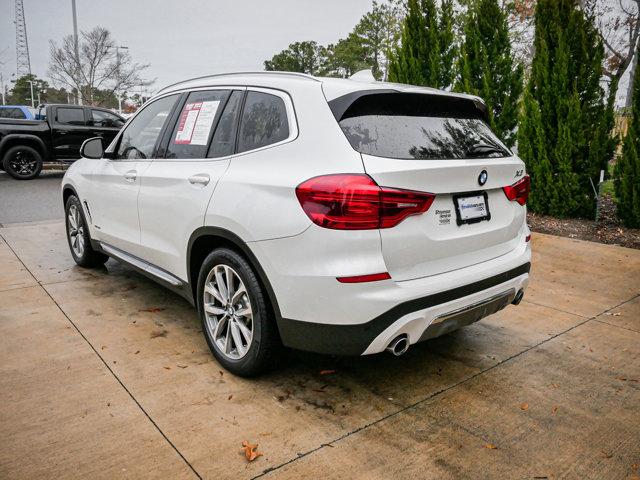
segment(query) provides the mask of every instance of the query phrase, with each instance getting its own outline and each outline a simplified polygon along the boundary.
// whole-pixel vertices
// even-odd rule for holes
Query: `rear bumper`
[[[411,344],[441,335],[462,326],[481,319],[507,305],[496,305],[481,310],[467,309],[475,314],[468,316],[459,315],[450,316],[455,312],[473,305],[487,305],[483,300],[498,296],[508,298],[510,302],[518,291],[524,289],[528,282],[530,263],[528,262],[515,268],[469,284],[406,301],[397,305],[367,322],[356,324],[337,324],[315,323],[283,318],[279,323],[280,334],[283,342],[287,347],[322,353],[346,355],[357,355],[377,353],[383,351],[391,340],[400,335],[407,335]]]

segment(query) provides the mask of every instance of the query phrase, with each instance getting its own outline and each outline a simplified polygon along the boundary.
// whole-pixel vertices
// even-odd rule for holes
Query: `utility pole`
[[[80,62],[78,40],[77,16],[76,9],[76,0],[71,0],[72,4],[73,27],[74,33],[74,49],[76,65],[76,73],[78,80],[78,84],[80,84]],[[82,97],[81,92],[80,85],[77,85],[77,97],[78,105],[82,105]]]

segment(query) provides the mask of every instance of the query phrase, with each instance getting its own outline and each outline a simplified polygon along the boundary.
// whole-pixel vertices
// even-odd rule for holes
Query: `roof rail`
[[[158,94],[163,92],[172,87],[198,80],[228,76],[255,75],[279,75],[294,76],[304,78],[318,82],[321,81],[311,75],[297,72],[275,71],[248,71],[246,72],[231,72],[201,76],[192,78],[171,84],[164,87],[157,92]]]

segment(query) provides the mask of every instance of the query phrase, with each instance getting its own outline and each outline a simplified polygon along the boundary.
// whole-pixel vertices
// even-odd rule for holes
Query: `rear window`
[[[353,148],[361,153],[387,158],[424,160],[505,157],[512,155],[491,130],[483,118],[482,113],[471,100],[424,94],[390,93],[366,94],[356,99],[344,112],[339,119],[340,126]],[[329,103],[334,108],[339,104],[340,98]]]

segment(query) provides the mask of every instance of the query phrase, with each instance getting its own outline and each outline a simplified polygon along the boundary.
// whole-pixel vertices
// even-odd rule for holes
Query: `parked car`
[[[84,140],[95,137],[101,137],[107,146],[111,142],[125,122],[123,118],[107,109],[69,105],[42,105],[35,119],[0,118],[0,165],[8,174],[17,179],[30,179],[39,175],[44,162],[51,161],[70,163],[79,158],[80,147]]]
[[[17,105],[0,105],[0,119],[5,118],[11,119],[26,120],[30,120],[35,118],[33,111],[30,107]]]
[[[141,108],[104,152],[99,138],[84,142],[81,159],[69,168],[62,182],[68,243],[75,263],[85,267],[100,265],[112,256],[182,295],[196,306],[209,347],[220,364],[237,375],[254,375],[268,367],[281,345],[309,351],[345,355],[371,354],[388,350],[399,356],[412,344],[447,333],[520,301],[528,282],[531,254],[525,207],[530,186],[523,162],[505,147],[487,125],[485,104],[477,97],[412,86],[271,72],[212,76],[168,86]]]

